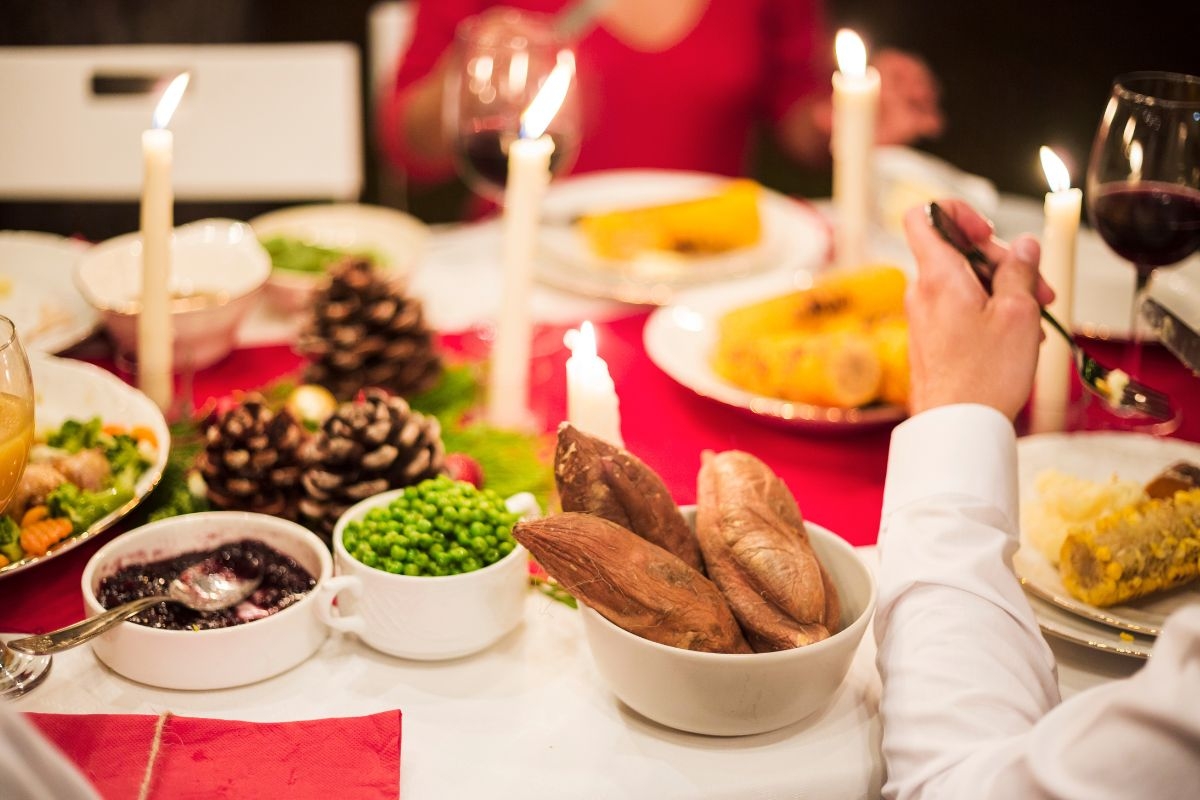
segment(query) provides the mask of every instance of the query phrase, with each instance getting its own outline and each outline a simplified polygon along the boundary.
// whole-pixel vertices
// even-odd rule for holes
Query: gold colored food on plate
[[[761,221],[758,207],[760,188],[755,181],[741,179],[728,182],[717,194],[688,201],[587,215],[579,218],[578,227],[593,252],[604,258],[626,260],[647,252],[664,252],[682,255],[712,255],[757,244],[761,238]]]
[[[712,357],[712,366],[719,376],[742,388],[758,394],[820,406],[852,408],[880,401],[900,405],[908,402],[908,339],[904,309],[905,275],[899,268],[888,265],[872,265],[853,270],[833,272],[821,278],[813,287],[761,301],[729,311],[719,320],[717,345]]]
[[[1060,575],[1067,590],[1077,599],[1098,607],[1106,607],[1185,584],[1200,577],[1200,488],[1177,492],[1172,498],[1144,500],[1099,518],[1093,525],[1073,529],[1064,541],[1059,561]]]
[[[1039,552],[1052,564],[1057,565],[1065,538],[1071,529],[1092,524],[1101,517],[1132,505],[1147,498],[1141,485],[1133,481],[1119,479],[1115,474],[1105,482],[1092,481],[1055,470],[1045,470],[1037,475],[1034,485],[1036,499],[1021,506],[1021,528],[1023,540]]]

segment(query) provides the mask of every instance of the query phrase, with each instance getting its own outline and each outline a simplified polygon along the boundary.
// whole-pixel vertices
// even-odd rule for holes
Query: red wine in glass
[[[1200,191],[1179,185],[1151,182],[1117,182],[1100,185],[1092,204],[1092,221],[1103,240],[1118,254],[1132,262],[1143,278],[1148,279],[1154,268],[1175,264],[1200,249]]]
[[[460,134],[457,138],[454,150],[459,173],[475,191],[498,201],[502,200],[507,178],[509,145],[517,136],[509,127],[481,127],[480,129]],[[550,161],[550,169],[553,174],[558,174],[574,151],[567,136],[555,131],[548,131],[546,135],[550,136],[555,146]]]

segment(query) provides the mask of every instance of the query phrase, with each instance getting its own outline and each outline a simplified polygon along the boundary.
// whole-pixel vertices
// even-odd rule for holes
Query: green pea
[[[415,577],[419,576],[421,571],[419,567],[412,563],[404,564],[403,570],[403,574],[408,576]]]

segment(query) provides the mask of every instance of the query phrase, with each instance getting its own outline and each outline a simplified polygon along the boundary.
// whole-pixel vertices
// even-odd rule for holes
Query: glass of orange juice
[[[29,363],[13,322],[0,315],[0,514],[9,505],[25,470],[33,440],[34,420],[34,391]],[[28,656],[10,651],[0,643],[0,697],[16,696],[27,692],[40,683],[50,669],[49,656]]]

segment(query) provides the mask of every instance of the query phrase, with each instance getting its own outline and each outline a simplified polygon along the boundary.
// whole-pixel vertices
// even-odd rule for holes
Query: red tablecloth
[[[626,446],[659,472],[680,504],[695,502],[695,480],[703,450],[743,449],[763,459],[788,483],[808,520],[830,528],[855,545],[872,544],[876,539],[890,432],[887,428],[842,435],[802,433],[762,422],[701,397],[676,384],[649,361],[641,344],[645,313],[598,326],[599,352],[608,362],[619,393]],[[98,547],[116,533],[107,533],[41,566],[0,579],[0,631],[41,632],[65,625],[84,616],[79,579],[85,564]],[[243,349],[195,377],[196,404],[234,390],[258,387],[298,369],[302,361],[288,346]],[[1176,436],[1200,442],[1200,381],[1157,345],[1145,351],[1142,376],[1153,386],[1167,391],[1184,409],[1183,423]],[[540,422],[551,431],[565,413],[565,348],[551,347],[546,354],[536,355],[531,366],[531,407]],[[1117,344],[1090,342],[1097,356],[1110,363],[1121,363],[1121,347]],[[444,340],[449,351],[471,350],[470,343],[452,335]],[[561,329],[539,334],[539,342],[561,341]],[[1088,410],[1094,424],[1107,416],[1099,407]]]

